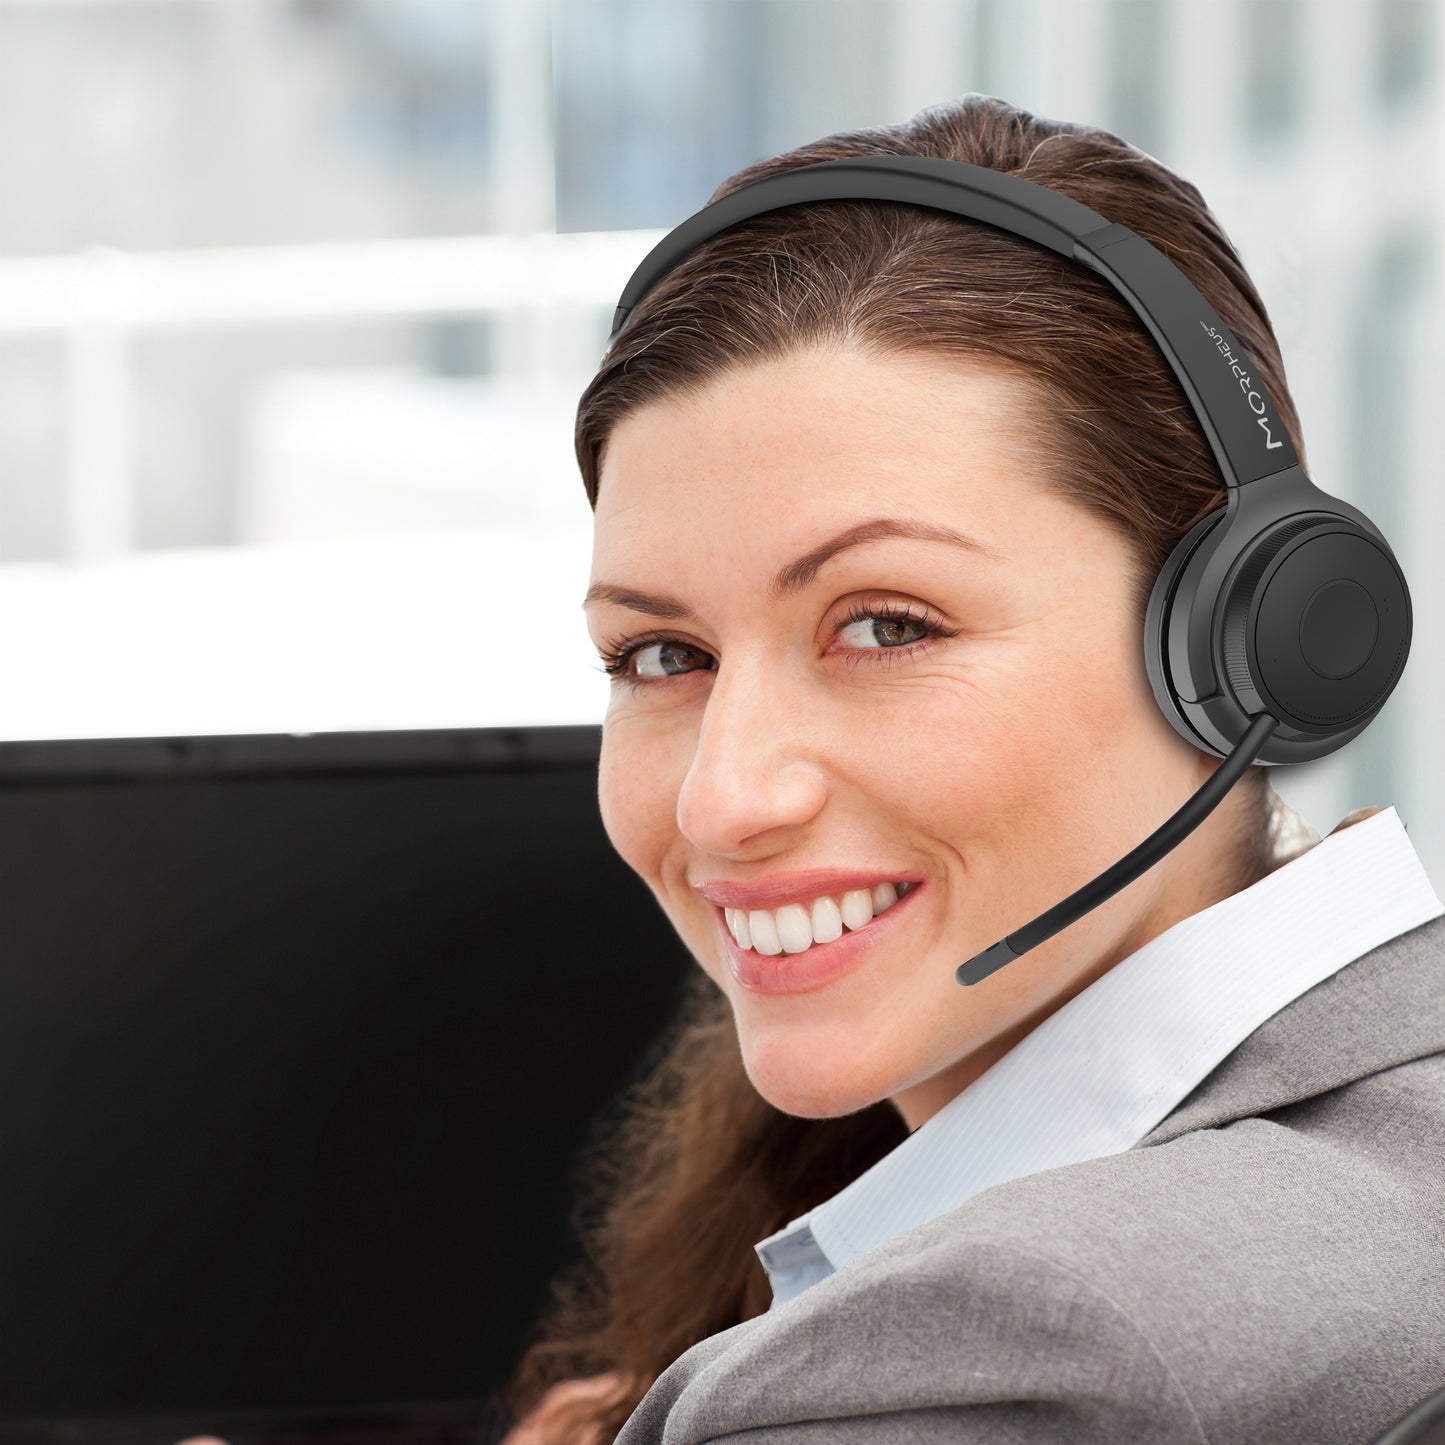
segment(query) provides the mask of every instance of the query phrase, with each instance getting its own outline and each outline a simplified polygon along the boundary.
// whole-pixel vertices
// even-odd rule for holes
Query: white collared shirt
[[[1124,959],[1048,1017],[997,1062],[885,1156],[837,1194],[754,1246],[773,1286],[775,1309],[863,1253],[952,1209],[990,1186],[1048,1169],[1121,1152],[1138,1143],[1255,1029],[1301,994],[1381,944],[1445,912],[1393,805],[1326,837],[1249,887],[1179,922]]]

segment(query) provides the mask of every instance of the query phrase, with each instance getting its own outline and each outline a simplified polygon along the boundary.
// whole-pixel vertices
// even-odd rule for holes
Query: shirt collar
[[[999,1182],[1129,1149],[1136,1144],[1255,1029],[1299,995],[1382,943],[1445,912],[1393,805],[1327,837],[1252,885],[1179,922],[1124,959],[1048,1017],[995,1064],[867,1171],[826,1201],[754,1246],[781,1304],[860,1255]]]

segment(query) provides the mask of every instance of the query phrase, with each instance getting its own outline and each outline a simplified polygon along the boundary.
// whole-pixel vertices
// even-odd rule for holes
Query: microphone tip
[[[964,986],[975,984],[1023,954],[1013,951],[1005,938],[959,966],[955,972],[955,981]]]

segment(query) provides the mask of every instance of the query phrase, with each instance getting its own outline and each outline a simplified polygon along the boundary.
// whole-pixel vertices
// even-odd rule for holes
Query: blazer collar
[[[1189,1093],[1179,1105],[1132,1148],[1163,1144],[1189,1131],[1216,1127],[1334,1090],[1364,1077],[1445,1049],[1445,914],[1387,940],[1326,978],[1267,1019]]]

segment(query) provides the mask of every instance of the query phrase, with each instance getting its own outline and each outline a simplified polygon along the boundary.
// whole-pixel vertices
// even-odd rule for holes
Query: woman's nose
[[[697,849],[720,856],[735,855],[759,834],[778,829],[804,827],[817,816],[826,799],[827,786],[819,723],[808,711],[738,674],[726,680],[720,671],[707,702],[677,804],[677,826]]]

